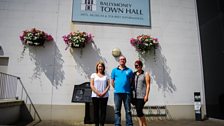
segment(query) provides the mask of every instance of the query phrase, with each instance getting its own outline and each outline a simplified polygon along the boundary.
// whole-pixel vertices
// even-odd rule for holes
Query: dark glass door
[[[224,119],[224,16],[223,12],[224,8],[223,3],[224,0],[197,0],[197,4],[199,23],[200,34],[201,44],[202,53],[204,81],[205,91],[206,108],[207,116],[212,118],[223,119]]]

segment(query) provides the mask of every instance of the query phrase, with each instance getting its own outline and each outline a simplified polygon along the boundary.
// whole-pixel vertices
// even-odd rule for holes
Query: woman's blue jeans
[[[131,95],[127,93],[114,93],[114,97],[115,109],[115,126],[121,126],[121,110],[122,102],[123,100],[125,110],[126,124],[126,126],[133,126],[131,111],[131,105],[130,103],[131,99]]]

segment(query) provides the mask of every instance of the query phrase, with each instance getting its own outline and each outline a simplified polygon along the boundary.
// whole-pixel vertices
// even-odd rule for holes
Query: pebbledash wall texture
[[[190,119],[194,118],[194,92],[201,92],[202,96],[202,104],[204,104],[204,92],[200,44],[200,40],[198,28],[197,10],[195,0],[151,0],[151,27],[142,27],[123,25],[80,23],[71,22],[72,10],[72,0],[0,0],[0,44],[4,51],[4,55],[9,57],[8,73],[13,75],[20,76],[29,94],[42,118],[52,120],[56,119],[69,120],[82,120],[84,115],[84,104],[80,103],[72,103],[71,101],[74,85],[80,84],[89,80],[91,73],[95,72],[95,65],[97,61],[101,60],[105,62],[106,66],[106,74],[110,75],[112,69],[118,65],[118,59],[112,56],[112,50],[117,47],[121,50],[122,54],[127,57],[127,66],[134,70],[134,61],[139,58],[138,54],[130,43],[130,39],[142,34],[148,34],[158,38],[160,47],[156,50],[155,55],[149,54],[141,57],[144,63],[144,69],[150,72],[152,78],[151,83],[150,97],[146,105],[166,105],[171,116],[175,119]],[[43,47],[32,47],[24,49],[19,37],[23,30],[29,29],[34,27],[42,30],[52,35],[55,41],[46,43]],[[63,40],[62,36],[77,30],[91,33],[94,37],[94,43],[87,45],[82,50],[78,49],[69,49],[65,50],[66,46]],[[109,105],[114,106],[113,97],[113,88],[110,89]]]

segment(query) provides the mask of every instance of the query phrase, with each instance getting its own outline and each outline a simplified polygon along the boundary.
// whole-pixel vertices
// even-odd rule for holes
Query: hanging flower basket
[[[46,40],[47,41],[53,41],[53,37],[45,32],[37,29],[35,28],[30,29],[32,30],[27,30],[23,31],[21,35],[20,34],[20,39],[24,45],[39,46],[43,46]]]
[[[68,34],[63,36],[63,41],[64,39],[65,44],[67,44],[66,50],[68,47],[77,48],[81,48],[85,47],[86,44],[93,42],[93,36],[90,34],[85,32],[81,32],[77,31],[78,32],[72,32]]]
[[[153,37],[149,35],[145,35],[143,34],[138,36],[136,37],[138,38],[132,38],[131,37],[130,42],[133,47],[135,47],[136,51],[142,54],[149,52],[151,50],[157,49],[155,48],[157,47],[159,43],[158,44],[158,39]]]

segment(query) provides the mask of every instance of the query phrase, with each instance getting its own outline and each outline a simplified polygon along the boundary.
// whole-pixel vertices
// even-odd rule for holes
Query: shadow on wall
[[[24,50],[25,51],[29,51],[30,60],[33,62],[34,62],[35,66],[34,71],[32,76],[32,80],[35,79],[39,79],[40,81],[42,84],[40,76],[44,73],[54,87],[58,88],[58,86],[61,86],[63,81],[65,77],[64,76],[63,66],[62,65],[64,61],[63,60],[59,50],[56,45],[55,42],[45,42],[44,46],[29,46],[28,49]]]
[[[162,90],[164,93],[165,94],[166,92],[173,93],[175,90],[176,92],[176,87],[172,82],[172,78],[170,76],[170,70],[166,63],[166,59],[161,53],[161,47],[158,47],[154,52],[152,49],[152,51],[145,54],[140,54],[139,57],[144,63],[145,67],[145,69],[150,71],[150,74],[153,81],[155,81],[158,86],[158,88]]]
[[[4,55],[4,52],[2,47],[1,46],[0,44],[0,55]]]
[[[91,74],[95,72],[96,71],[95,67],[97,62],[99,61],[103,61],[106,65],[106,59],[101,55],[100,50],[96,45],[94,42],[90,44],[88,44],[83,48],[70,48],[70,51],[76,63],[76,67],[75,65],[76,70],[80,72],[81,76],[83,76],[87,79],[90,79]]]

